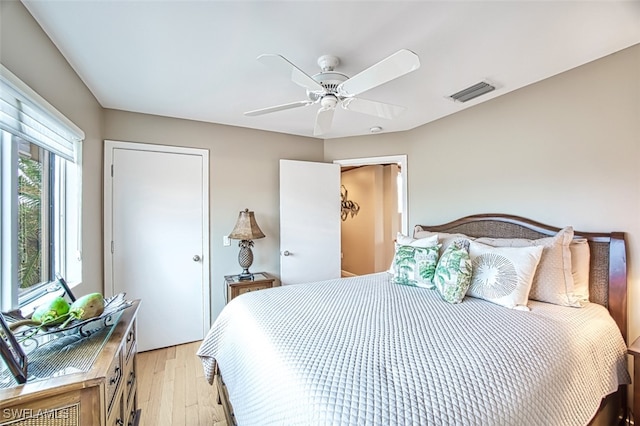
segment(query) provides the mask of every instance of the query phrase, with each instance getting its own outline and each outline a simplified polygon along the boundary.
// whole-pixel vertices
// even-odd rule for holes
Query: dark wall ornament
[[[342,221],[346,221],[349,214],[353,217],[359,213],[360,207],[357,203],[348,199],[347,195],[348,193],[346,187],[343,185],[341,185],[341,217]]]

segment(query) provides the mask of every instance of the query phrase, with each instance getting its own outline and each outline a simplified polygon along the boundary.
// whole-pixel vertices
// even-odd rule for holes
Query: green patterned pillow
[[[439,243],[438,245],[424,248],[420,247],[415,247],[414,260],[415,258],[416,264],[414,275],[417,286],[431,289],[435,287],[434,280],[435,273],[438,260],[438,256],[441,245]]]
[[[472,271],[472,265],[469,254],[469,240],[460,239],[453,242],[445,251],[438,262],[435,272],[434,282],[436,287],[444,300],[450,303],[460,303],[463,299],[471,283]]]
[[[434,288],[433,279],[438,259],[439,245],[428,247],[419,247],[400,245],[396,247],[393,267],[394,275],[393,281],[399,284],[430,288]]]

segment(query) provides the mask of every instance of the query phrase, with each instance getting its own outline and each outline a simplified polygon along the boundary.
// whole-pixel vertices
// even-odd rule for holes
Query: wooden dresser
[[[137,352],[136,335],[136,318],[140,301],[136,299],[132,306],[123,311],[119,321],[105,341],[93,362],[86,372],[62,372],[59,376],[29,381],[25,384],[0,390],[0,425],[25,426],[133,426],[139,423],[140,413],[137,404],[136,356]]]

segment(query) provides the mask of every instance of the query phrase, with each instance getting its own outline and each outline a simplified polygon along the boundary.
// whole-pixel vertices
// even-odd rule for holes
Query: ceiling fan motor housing
[[[316,81],[325,89],[325,93],[321,94],[307,90],[307,95],[310,100],[314,102],[321,98],[327,94],[332,94],[337,96],[337,89],[338,85],[349,79],[346,75],[338,72],[332,71],[326,71],[314,75],[312,78]]]

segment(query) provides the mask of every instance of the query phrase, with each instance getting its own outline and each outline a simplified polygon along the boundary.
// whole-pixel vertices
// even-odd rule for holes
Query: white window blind
[[[85,137],[84,132],[76,126],[8,70],[0,63],[0,129],[6,130],[48,150],[68,160],[75,162],[80,162],[80,143]]]

